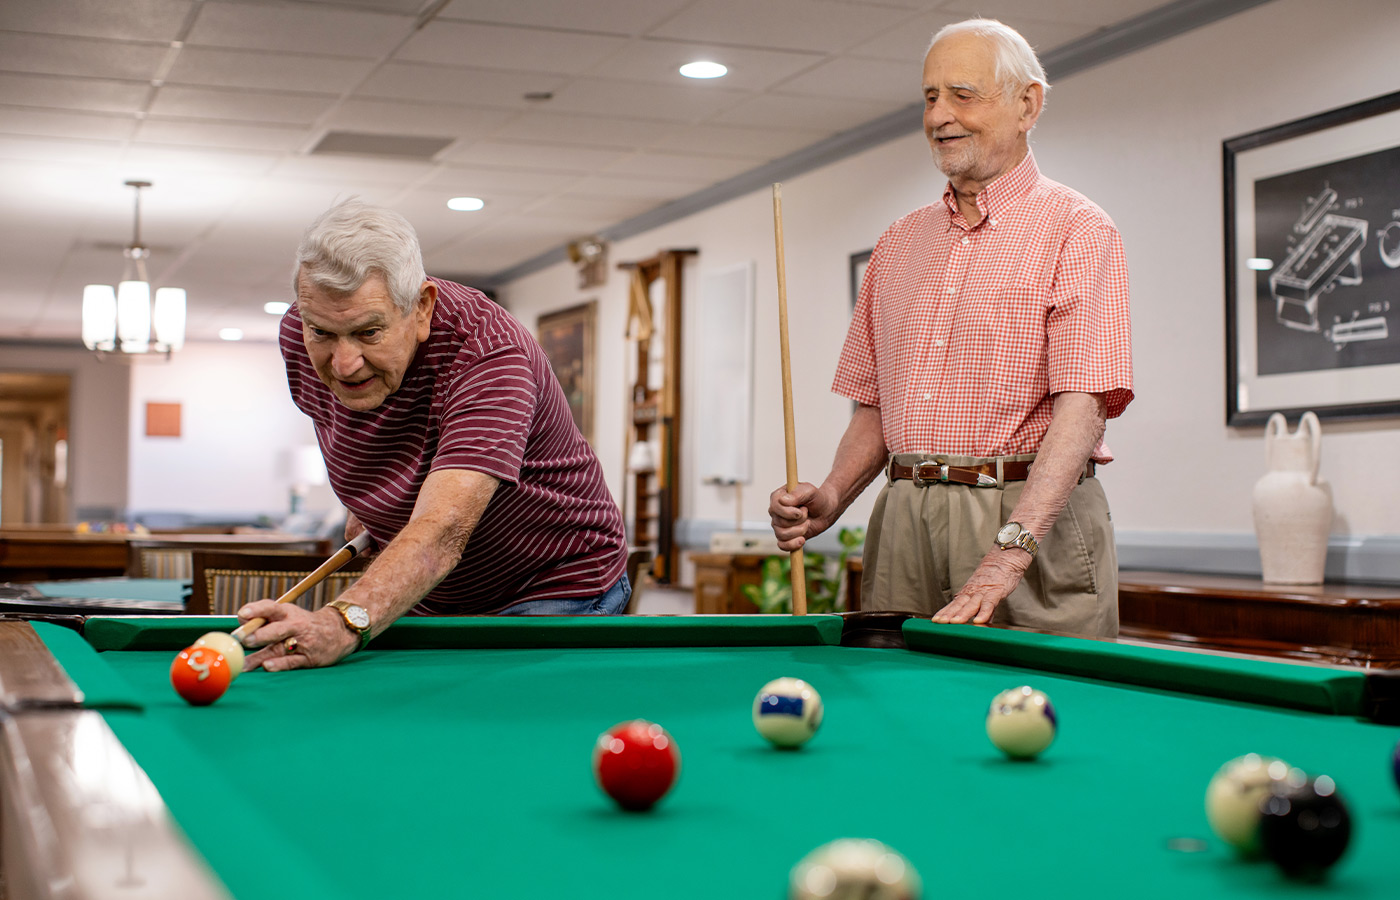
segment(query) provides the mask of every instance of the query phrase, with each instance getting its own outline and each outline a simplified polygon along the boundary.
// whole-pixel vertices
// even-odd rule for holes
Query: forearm
[[[888,452],[884,439],[881,413],[877,407],[860,405],[856,409],[838,446],[831,470],[820,488],[835,498],[837,506],[836,517],[851,504],[883,469],[887,462]]]
[[[378,634],[411,609],[458,565],[464,548],[498,483],[494,478],[476,473],[453,473],[460,483],[451,486],[450,492],[429,492],[427,485],[409,522],[377,556],[360,579],[340,597],[368,610],[374,634]]]
[[[1090,456],[1104,434],[1106,407],[1101,395],[1081,393],[1061,393],[1054,398],[1051,424],[1043,440],[1020,497],[1009,520],[1019,522],[1039,541],[1050,531],[1083,473]]]

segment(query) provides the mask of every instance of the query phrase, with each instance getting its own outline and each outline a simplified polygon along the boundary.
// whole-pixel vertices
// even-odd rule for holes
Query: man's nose
[[[925,124],[931,128],[936,128],[949,123],[953,121],[950,103],[945,99],[939,96],[931,105],[926,102],[925,109]]]
[[[356,373],[361,366],[363,357],[355,343],[351,341],[341,340],[337,344],[332,356],[332,371],[337,377],[346,378]]]

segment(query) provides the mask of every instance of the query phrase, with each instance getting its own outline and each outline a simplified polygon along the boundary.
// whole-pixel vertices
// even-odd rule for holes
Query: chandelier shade
[[[109,285],[91,284],[84,287],[82,314],[82,336],[84,344],[103,358],[116,351],[132,355],[156,353],[168,354],[183,347],[186,318],[186,292],[179,288],[161,288],[155,291],[153,306],[150,281],[146,273],[145,259],[151,251],[140,240],[140,192],[150,182],[128,181],[126,185],[135,189],[136,195],[133,241],[123,252],[128,261],[123,279],[115,289]]]

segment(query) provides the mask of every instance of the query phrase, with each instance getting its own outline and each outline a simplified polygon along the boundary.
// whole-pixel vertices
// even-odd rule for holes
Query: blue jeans
[[[501,611],[498,615],[509,616],[590,615],[618,615],[625,611],[632,593],[630,582],[625,573],[610,589],[599,595],[589,598],[544,599],[516,604]]]

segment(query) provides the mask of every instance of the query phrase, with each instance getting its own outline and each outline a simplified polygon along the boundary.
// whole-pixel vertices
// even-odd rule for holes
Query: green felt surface
[[[146,711],[106,713],[110,725],[146,768],[187,833],[236,896],[329,897],[781,898],[790,866],[816,845],[840,836],[877,836],[905,853],[924,877],[926,897],[990,898],[1173,897],[1393,897],[1399,880],[1400,800],[1386,768],[1400,730],[1331,715],[1223,700],[915,651],[851,649],[812,641],[804,646],[368,650],[331,669],[283,674],[247,673],[213,708],[188,708],[168,687],[171,652],[108,651],[101,658],[131,685]],[[1220,763],[1253,750],[1335,777],[1357,820],[1354,845],[1325,887],[1290,885],[1268,866],[1237,863],[1208,830],[1201,805],[1206,784]],[[592,783],[591,747],[599,731],[633,716],[657,720],[673,732],[684,757],[677,788],[649,815],[620,813]],[[1060,718],[1060,737],[1040,761],[1012,764],[989,745],[982,726],[987,704],[996,691],[1029,682],[1050,694]],[[756,689],[778,675],[803,676],[823,693],[827,715],[820,734],[798,753],[771,750],[751,728],[749,708]],[[1179,837],[1205,840],[1204,852],[1184,853],[1168,848]],[[238,796],[234,817],[222,816],[212,804]],[[87,649],[51,645],[62,663]],[[346,782],[356,768],[367,774],[363,793]],[[736,643],[745,626],[730,625]]]
[[[57,598],[108,599],[144,600],[177,603],[188,601],[192,583],[176,579],[160,579],[115,577],[62,581],[34,582],[31,586],[48,597]]]

